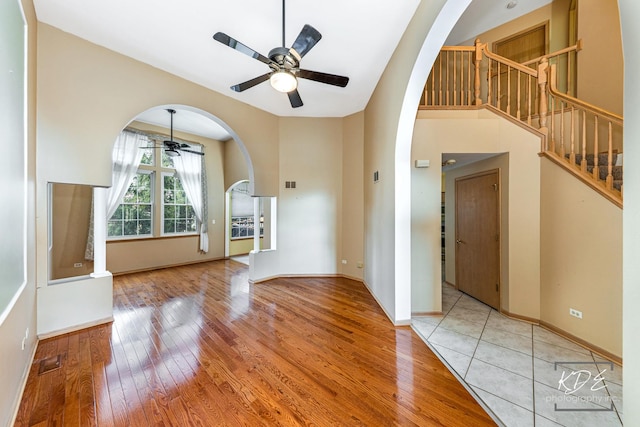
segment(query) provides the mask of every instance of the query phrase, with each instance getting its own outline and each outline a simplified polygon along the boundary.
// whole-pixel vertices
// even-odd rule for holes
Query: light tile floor
[[[249,265],[249,254],[245,254],[247,255],[237,255],[230,257],[231,259],[244,264]]]
[[[412,324],[414,329],[448,366],[477,396],[505,426],[525,427],[530,426],[621,426],[623,417],[622,394],[622,368],[578,345],[536,325],[508,318],[488,306],[446,284],[443,287],[443,315],[413,317]]]

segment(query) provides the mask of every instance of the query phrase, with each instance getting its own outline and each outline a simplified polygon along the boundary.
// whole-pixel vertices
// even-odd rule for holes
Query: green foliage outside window
[[[195,213],[178,178],[174,176],[165,175],[163,179],[163,233],[167,234],[180,233],[195,233],[197,230],[197,223]]]
[[[151,186],[152,180],[152,174],[137,173],[123,198],[123,201],[109,220],[107,226],[108,237],[144,236],[148,236],[152,235],[152,206],[153,204]]]

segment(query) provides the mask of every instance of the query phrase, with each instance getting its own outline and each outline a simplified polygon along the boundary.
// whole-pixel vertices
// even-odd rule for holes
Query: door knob
[[[456,244],[465,243],[465,242],[459,239],[457,239],[456,242]]]

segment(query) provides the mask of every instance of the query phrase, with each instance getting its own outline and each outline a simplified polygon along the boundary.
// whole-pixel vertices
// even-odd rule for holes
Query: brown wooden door
[[[489,305],[495,309],[499,309],[500,300],[499,296],[500,276],[500,223],[499,172],[498,169],[458,178],[455,183],[456,215],[456,285],[459,290]]]
[[[547,24],[543,24],[498,41],[493,44],[493,52],[501,56],[519,63],[523,63],[529,60],[541,57],[547,53]],[[536,82],[528,79],[523,76],[518,81],[518,75],[516,71],[505,66],[501,66],[499,72],[496,66],[495,75],[499,76],[501,97],[498,106],[503,111],[507,111],[507,105],[511,105],[508,113],[515,116],[518,108],[523,116],[532,108],[531,114],[537,114],[537,103],[533,101],[529,107],[526,95],[530,92],[535,98],[537,91]],[[518,90],[521,94],[519,106],[518,104]],[[496,80],[493,85],[499,84]]]

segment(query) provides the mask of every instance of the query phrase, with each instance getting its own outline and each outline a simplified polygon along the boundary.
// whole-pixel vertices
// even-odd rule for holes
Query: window
[[[231,218],[231,239],[237,239],[253,237],[255,228],[254,223],[254,216],[237,216]],[[263,229],[263,223],[261,220],[260,225],[260,233],[261,237],[264,234]]]
[[[195,212],[189,201],[178,177],[174,175],[163,174],[163,227],[162,234],[193,233],[197,233],[197,222]]]
[[[195,212],[177,175],[172,158],[166,155],[162,149],[157,148],[163,143],[151,140],[149,148],[145,149],[136,175],[122,201],[113,215],[108,221],[108,239],[150,238],[155,237],[198,233],[199,227]],[[201,146],[193,145],[188,148],[199,151]]]
[[[108,222],[108,237],[147,237],[152,235],[153,181],[153,172],[140,171],[134,178],[129,188],[125,194],[122,202]]]
[[[249,195],[249,184],[247,180],[246,182],[241,182],[231,189],[230,193],[231,225],[231,239],[244,239],[253,237],[255,228],[254,219],[254,198]],[[261,221],[259,227],[261,237],[264,233],[263,230],[263,222]]]

